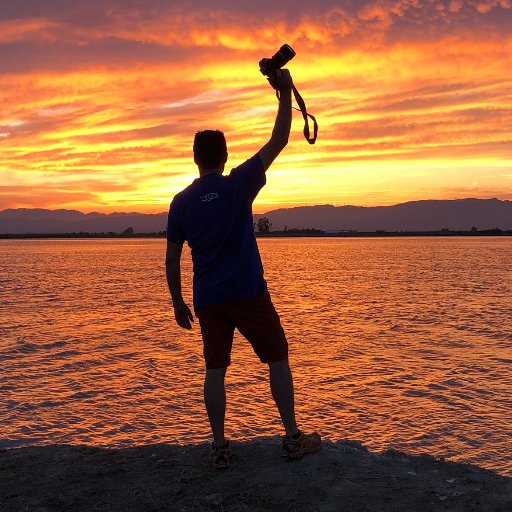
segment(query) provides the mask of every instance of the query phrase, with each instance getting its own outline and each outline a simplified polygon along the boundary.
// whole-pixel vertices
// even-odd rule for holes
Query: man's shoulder
[[[240,172],[252,172],[263,171],[264,173],[263,163],[260,155],[257,153],[236,167],[231,170],[230,175],[235,175]]]
[[[182,196],[183,190],[174,195],[171,201],[170,206],[171,209],[177,205],[180,201]]]
[[[179,192],[175,194],[173,201],[179,202],[182,201],[188,197],[198,186],[198,179],[194,179],[190,184],[180,191]]]

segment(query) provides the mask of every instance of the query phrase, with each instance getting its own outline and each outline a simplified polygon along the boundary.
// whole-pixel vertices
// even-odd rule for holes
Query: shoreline
[[[296,461],[280,459],[280,440],[277,435],[232,443],[234,455],[231,467],[225,471],[214,470],[208,458],[209,443],[184,445],[160,444],[118,449],[110,449],[81,445],[49,445],[12,448],[0,451],[0,510],[7,512],[23,510],[80,512],[100,510],[144,512],[149,511],[291,511],[406,511],[503,512],[512,510],[512,478],[472,465],[447,461],[427,454],[414,456],[393,450],[377,453],[371,452],[358,442],[324,440],[320,451]]]
[[[279,232],[260,233],[256,232],[256,238],[366,238],[417,237],[469,237],[473,238],[490,237],[507,237],[512,236],[512,230],[505,231],[492,229],[475,232],[469,231],[398,231],[352,232],[333,233],[300,231],[295,231],[291,230]],[[159,233],[136,233],[128,235],[112,233],[90,233],[80,232],[78,233],[63,233],[19,234],[0,234],[0,240],[37,239],[166,239],[165,234]]]

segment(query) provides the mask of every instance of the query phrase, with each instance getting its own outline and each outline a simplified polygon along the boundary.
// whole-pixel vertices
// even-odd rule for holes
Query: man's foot
[[[230,464],[231,453],[230,444],[228,440],[223,447],[216,447],[213,442],[210,453],[210,457],[212,461],[214,469],[225,469],[229,468]]]
[[[320,436],[316,431],[311,434],[306,434],[298,430],[298,436],[289,436],[287,435],[282,437],[282,448],[281,457],[289,459],[300,459],[303,455],[317,451],[320,448],[321,442]]]

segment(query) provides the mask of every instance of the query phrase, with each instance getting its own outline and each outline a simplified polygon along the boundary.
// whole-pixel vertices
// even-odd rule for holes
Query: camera
[[[265,58],[261,59],[259,63],[260,70],[262,74],[269,77],[276,71],[284,66],[288,62],[296,55],[295,51],[289,45],[285,44],[269,59]]]
[[[280,100],[280,93],[278,89],[278,71],[292,59],[296,54],[294,50],[288,44],[284,44],[271,58],[264,58],[260,60],[259,67],[262,74],[267,77],[268,82],[276,91],[276,97]],[[292,90],[305,122],[303,133],[309,144],[313,144],[317,141],[318,125],[315,117],[307,112],[305,102],[294,85],[292,83]],[[310,132],[308,118],[313,121],[313,135],[310,137]]]

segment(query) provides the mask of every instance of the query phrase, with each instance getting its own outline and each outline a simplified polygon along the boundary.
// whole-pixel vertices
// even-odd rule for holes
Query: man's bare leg
[[[215,446],[220,447],[225,445],[224,428],[226,405],[226,395],[224,382],[225,378],[226,368],[217,368],[215,369],[207,369],[204,384],[204,400],[211,427],[214,440]]]
[[[277,362],[269,363],[270,385],[272,394],[277,406],[287,435],[290,436],[294,435],[299,431],[296,423],[294,407],[294,392],[292,374],[289,366],[288,359]]]

